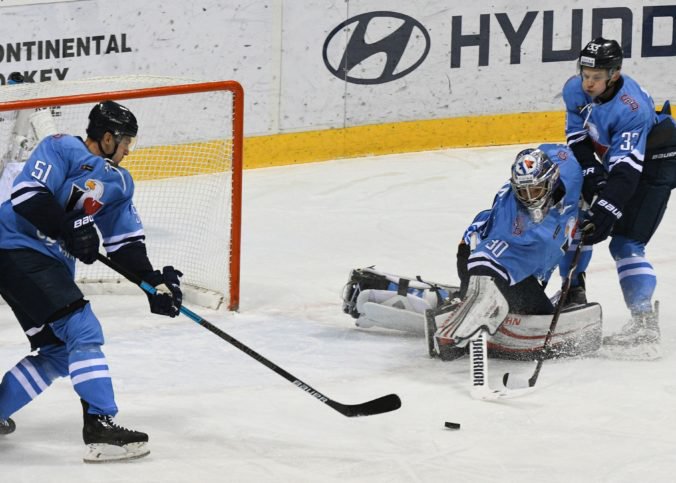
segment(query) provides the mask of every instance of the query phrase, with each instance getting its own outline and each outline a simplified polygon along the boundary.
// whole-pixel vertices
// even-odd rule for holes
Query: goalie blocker
[[[467,353],[467,347],[458,347],[453,339],[448,337],[447,321],[458,316],[456,311],[462,311],[468,301],[458,298],[459,287],[426,281],[420,278],[402,277],[379,271],[372,267],[353,270],[343,292],[343,311],[356,319],[356,325],[361,328],[377,327],[398,330],[426,337],[429,356],[446,360],[453,360]],[[493,324],[493,328],[488,327],[488,352],[491,357],[518,360],[532,360],[541,355],[552,315],[535,315],[508,313],[504,316],[496,314],[501,320]],[[595,352],[601,347],[602,319],[602,308],[597,302],[564,307],[545,358],[578,356]]]

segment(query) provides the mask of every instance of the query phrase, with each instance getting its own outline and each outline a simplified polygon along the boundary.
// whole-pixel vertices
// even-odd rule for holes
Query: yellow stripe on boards
[[[232,146],[230,141],[221,140],[190,143],[175,145],[144,147],[136,149],[124,159],[122,166],[129,170],[136,181],[151,180],[205,174],[211,174],[229,171],[232,157]]]
[[[244,138],[244,168],[255,168],[295,164],[371,155],[377,155],[451,148],[550,142],[562,142],[565,138],[563,112],[538,112],[403,122],[316,131],[311,131]]]
[[[403,122],[281,134],[248,137],[244,139],[244,169],[288,165],[362,156],[422,151],[459,147],[471,147],[550,142],[562,142],[564,138],[564,112],[536,112]],[[207,141],[175,145],[138,148],[124,160],[123,166],[129,170],[137,181],[223,172],[229,170],[232,146],[230,141]]]

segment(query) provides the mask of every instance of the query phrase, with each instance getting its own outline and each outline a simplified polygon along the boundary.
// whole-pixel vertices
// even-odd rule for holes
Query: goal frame
[[[46,108],[58,105],[73,105],[99,102],[103,100],[121,100],[201,93],[220,90],[231,92],[233,101],[232,126],[232,157],[230,229],[229,284],[228,310],[235,311],[239,310],[240,272],[242,181],[243,158],[243,135],[244,91],[240,83],[232,80],[217,81],[111,91],[101,91],[92,93],[47,97],[0,102],[0,112],[7,111],[41,108]]]

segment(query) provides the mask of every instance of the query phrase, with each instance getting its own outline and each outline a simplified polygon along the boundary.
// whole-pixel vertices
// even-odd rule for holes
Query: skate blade
[[[138,443],[131,443],[121,446],[106,444],[90,444],[86,445],[86,451],[83,460],[86,463],[100,463],[121,462],[133,460],[147,456],[150,452],[147,442],[140,442]]]
[[[597,353],[597,356],[608,359],[642,361],[648,361],[660,359],[662,355],[660,345],[648,343],[628,346],[618,345],[609,345],[605,344],[601,346]]]

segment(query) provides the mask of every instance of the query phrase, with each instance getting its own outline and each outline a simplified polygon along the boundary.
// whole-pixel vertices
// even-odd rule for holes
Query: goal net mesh
[[[234,82],[204,83],[182,79],[160,77],[130,76],[6,86],[0,89],[0,150],[4,163],[13,162],[9,153],[16,142],[17,112],[33,112],[37,108],[49,109],[57,132],[85,137],[89,112],[96,102],[112,99],[129,108],[137,118],[139,127],[136,149],[120,164],[132,174],[135,182],[134,204],[143,223],[149,257],[155,268],[172,265],[184,273],[182,280],[187,300],[204,306],[216,308],[224,304],[231,309],[237,309],[239,281],[239,226],[241,187],[242,97],[240,85]],[[125,283],[119,275],[99,262],[88,266],[78,262],[76,276],[85,293],[126,292],[137,288]],[[24,101],[18,110],[16,101]]]

